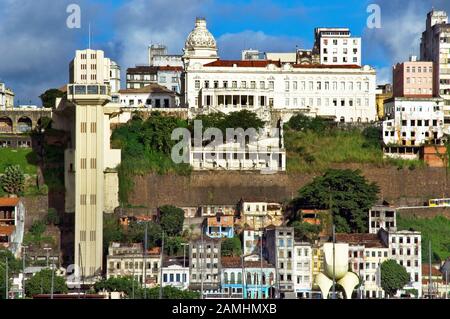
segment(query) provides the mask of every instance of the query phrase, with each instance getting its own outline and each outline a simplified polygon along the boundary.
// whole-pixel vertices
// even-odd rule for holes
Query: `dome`
[[[196,21],[194,30],[190,33],[186,41],[185,46],[186,49],[190,50],[198,48],[217,49],[216,42],[213,36],[206,27],[206,20],[203,18],[197,18]]]

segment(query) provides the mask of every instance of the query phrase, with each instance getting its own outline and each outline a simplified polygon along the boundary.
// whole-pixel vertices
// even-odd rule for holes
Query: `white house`
[[[159,108],[174,108],[178,105],[176,105],[175,93],[168,89],[162,86],[155,83],[152,83],[144,87],[137,89],[125,89],[119,91],[120,95],[120,104],[124,107],[132,107]]]
[[[175,258],[168,259],[163,261],[162,276],[162,285],[163,287],[167,286],[171,286],[179,289],[184,290],[188,289],[189,285],[189,256],[183,259]]]
[[[384,105],[386,119],[383,123],[383,141],[385,145],[419,146],[427,143],[440,144],[444,133],[444,123],[443,100],[439,98],[394,97],[386,101]]]
[[[310,243],[304,242],[294,242],[293,263],[293,269],[294,267],[293,275],[294,291],[298,298],[311,298],[311,291],[313,283],[312,266],[312,247]]]

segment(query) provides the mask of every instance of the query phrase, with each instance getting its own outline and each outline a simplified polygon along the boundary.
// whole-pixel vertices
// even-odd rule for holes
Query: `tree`
[[[327,127],[327,123],[321,118],[317,117],[313,118],[305,115],[303,114],[298,114],[290,118],[287,124],[287,127],[297,131],[305,131],[309,130],[318,133],[322,133]]]
[[[124,292],[127,296],[131,297],[133,293],[133,284],[134,286],[134,293],[135,297],[141,295],[141,283],[128,276],[122,277],[112,277],[108,279],[103,279],[95,283],[94,290],[97,292],[105,291],[110,292]]]
[[[321,225],[315,225],[307,223],[300,221],[294,221],[290,226],[294,228],[294,230],[295,238],[300,240],[303,241],[307,241],[311,242],[317,239],[319,234],[321,230]]]
[[[5,174],[0,177],[0,183],[4,191],[9,194],[20,195],[24,191],[25,177],[20,165],[10,165],[5,170]]]
[[[403,288],[410,280],[410,276],[406,270],[404,266],[399,265],[395,260],[390,259],[385,261],[381,265],[381,286],[386,293],[390,296],[395,295],[397,291]]]
[[[107,254],[108,249],[111,242],[121,242],[125,241],[125,237],[121,227],[116,217],[113,215],[104,214],[103,231],[103,249],[106,254]]]
[[[48,211],[46,218],[46,224],[49,225],[58,225],[60,221],[60,220],[59,216],[55,208],[49,208]]]
[[[51,292],[52,272],[55,271],[54,278],[54,287],[53,292],[58,294],[63,293],[67,293],[68,290],[65,279],[62,277],[57,275],[55,270],[53,270],[46,268],[35,274],[33,277],[26,281],[26,289],[27,295],[31,297],[38,294],[50,294]]]
[[[234,237],[232,238],[228,238],[224,239],[221,245],[221,248],[222,256],[238,256],[242,255],[242,246],[241,241],[239,237]]]
[[[183,229],[184,217],[184,212],[182,209],[172,206],[167,205],[159,208],[160,216],[160,224],[164,232],[170,236],[176,236],[180,235]]]
[[[293,200],[294,209],[307,208],[328,209],[332,212],[333,219],[337,232],[359,232],[363,233],[367,231],[367,227],[368,219],[367,215],[369,210],[376,202],[379,188],[375,183],[369,183],[361,174],[359,170],[340,170],[330,169],[322,176],[316,178],[309,184],[299,190],[298,197]]]
[[[55,102],[56,104],[56,98],[59,98],[64,96],[66,94],[58,89],[49,89],[42,94],[41,93],[40,98],[44,107],[47,108],[52,108],[56,107]]]
[[[145,231],[146,223],[132,222],[128,227],[128,229],[125,235],[126,241],[130,242],[139,243],[143,243],[145,236]],[[162,230],[161,226],[153,222],[147,222],[147,240],[148,248],[152,248],[160,245],[161,240],[162,236]]]

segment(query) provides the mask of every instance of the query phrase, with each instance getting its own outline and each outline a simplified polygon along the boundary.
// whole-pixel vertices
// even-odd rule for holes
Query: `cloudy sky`
[[[450,11],[450,0],[343,0],[338,3],[331,0],[173,0],[0,0],[0,81],[6,82],[16,93],[16,104],[40,103],[38,96],[48,88],[59,87],[68,82],[68,64],[76,50],[88,47],[88,24],[92,25],[93,39],[92,48],[105,50],[107,56],[117,61],[124,72],[127,67],[146,62],[147,46],[151,43],[166,43],[171,53],[180,53],[188,33],[192,30],[196,16],[206,17],[209,29],[217,40],[221,59],[240,59],[240,50],[249,47],[266,51],[293,51],[296,47],[311,48],[313,41],[313,31],[315,27],[350,27],[353,34],[363,37],[363,63],[377,67],[379,83],[390,81],[390,68],[395,62],[405,60],[412,54],[418,55],[420,36],[425,26],[426,13],[433,7]],[[371,3],[377,3],[381,9],[381,29],[367,29],[367,6]],[[81,7],[81,28],[69,29],[65,23],[68,17],[67,6],[75,3]]]

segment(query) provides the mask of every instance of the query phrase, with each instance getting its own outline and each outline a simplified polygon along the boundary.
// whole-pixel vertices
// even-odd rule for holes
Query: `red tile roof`
[[[429,270],[430,268],[428,264],[422,264],[422,276],[424,276],[428,278],[429,274]],[[439,269],[436,269],[436,268],[432,266],[431,268],[432,274],[432,276],[441,276],[442,274]]]
[[[160,66],[159,65],[158,70],[163,71],[168,71],[181,72],[183,71],[183,67],[177,66]]]
[[[220,60],[220,59],[213,62],[203,65],[206,67],[232,67],[236,64],[236,67],[255,67],[264,68],[268,66],[266,65],[273,64],[277,66],[281,68],[282,64],[280,61],[268,60]],[[336,65],[314,64],[291,64],[295,68],[319,68],[342,69],[361,69],[361,66],[357,65]]]
[[[127,89],[119,90],[119,93],[124,94],[143,93],[158,93],[175,94],[174,92],[170,90],[163,86],[159,85],[155,83],[152,83],[148,85],[138,89]]]
[[[17,206],[20,200],[19,198],[8,198],[4,197],[6,198],[0,198],[0,207],[13,207]]]
[[[222,268],[241,268],[242,266],[242,262],[241,257],[222,257],[221,260]],[[261,266],[261,262],[259,261],[245,261],[244,263],[244,267],[247,268],[260,268]],[[272,268],[275,267],[271,264],[269,264],[265,259],[263,262],[263,267],[261,268]]]
[[[363,245],[368,248],[386,248],[378,237],[377,234],[359,233],[351,234],[339,233],[337,234],[336,235],[336,242],[347,243],[351,245]]]
[[[220,216],[220,220],[218,221],[217,217],[211,217],[207,218],[207,224],[208,226],[219,227],[219,226],[226,227],[232,227],[234,224],[234,220],[233,216]]]
[[[10,236],[15,230],[15,226],[1,226],[0,224],[0,236]]]

